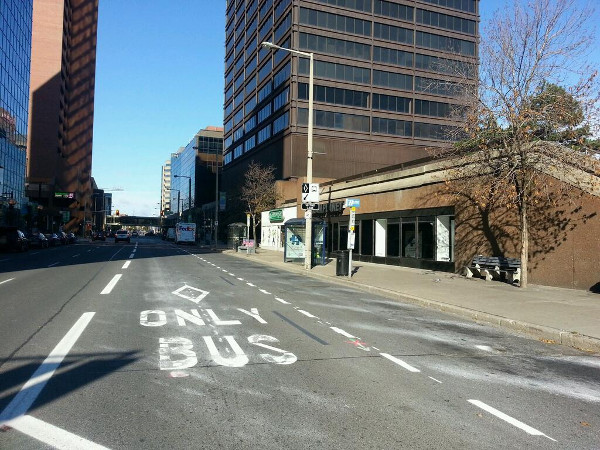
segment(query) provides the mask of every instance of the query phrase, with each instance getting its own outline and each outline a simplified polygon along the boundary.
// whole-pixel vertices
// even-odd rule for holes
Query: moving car
[[[105,241],[106,239],[106,237],[103,231],[97,231],[92,234],[92,241],[98,240]]]
[[[117,243],[120,241],[126,241],[126,242],[130,243],[130,235],[128,231],[126,230],[118,230],[115,234],[115,243]]]

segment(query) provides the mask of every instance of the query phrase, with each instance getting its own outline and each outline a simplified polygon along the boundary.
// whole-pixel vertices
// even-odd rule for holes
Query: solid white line
[[[308,312],[300,309],[297,310],[297,311],[306,316],[311,318],[315,318],[317,317]]]
[[[385,353],[380,353],[380,355],[399,365],[404,368],[411,372],[420,372],[420,370],[397,358],[389,354]]]
[[[267,295],[271,295],[271,293],[263,289],[259,289],[259,291]]]
[[[122,269],[127,269],[129,266],[131,262],[132,261],[126,261],[122,267]]]
[[[430,376],[427,378],[429,378],[438,383],[443,384],[442,382]]]
[[[356,338],[356,336],[354,336],[349,333],[348,333],[345,331],[336,327],[330,327],[330,329],[331,329],[337,333],[349,338]]]
[[[58,449],[66,449],[83,450],[87,449],[96,450],[108,450],[107,447],[101,446],[74,434],[55,426],[42,421],[32,416],[26,415],[10,421],[7,425],[48,445]]]
[[[286,304],[290,304],[290,303],[280,298],[276,297],[275,296],[275,300],[279,301],[281,303]]]
[[[490,406],[478,400],[472,400],[471,398],[468,402],[511,424],[521,429],[530,435],[534,435],[543,436],[555,442],[556,440],[533,428],[518,420],[513,418]]]
[[[18,393],[0,415],[0,425],[4,422],[18,417],[24,415],[34,402],[48,381],[52,376],[70,350],[87,326],[96,312],[85,312],[56,346]]]
[[[109,294],[115,286],[122,276],[122,274],[118,274],[113,277],[113,278],[102,291],[101,294]]]
[[[55,263],[49,265],[46,267],[51,267],[55,266],[59,264],[59,262],[55,262]]]
[[[0,283],[1,284],[7,283],[8,282],[14,280],[14,278],[10,278],[10,279],[5,280],[1,282]]]

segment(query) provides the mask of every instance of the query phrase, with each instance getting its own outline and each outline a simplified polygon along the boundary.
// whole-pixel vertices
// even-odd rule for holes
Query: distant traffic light
[[[116,216],[119,216],[119,210],[117,209],[115,213]]]

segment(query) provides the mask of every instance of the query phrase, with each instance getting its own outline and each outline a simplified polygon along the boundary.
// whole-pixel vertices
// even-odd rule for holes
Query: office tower
[[[338,178],[429,157],[428,147],[447,145],[448,131],[460,124],[453,117],[454,105],[459,103],[453,81],[458,81],[457,72],[467,72],[473,80],[476,76],[478,25],[478,0],[229,0],[226,11],[225,92],[224,99],[224,183],[230,188],[240,179],[250,160],[275,165],[278,179],[289,179],[306,176],[307,144],[309,60],[286,51],[261,47],[261,42],[268,41],[285,48],[314,53],[314,142],[313,177],[318,178]]]
[[[0,225],[18,225],[18,213],[26,203],[25,192],[26,157],[27,125],[29,105],[29,82],[31,43],[32,0],[1,0],[0,5]]]
[[[215,184],[216,164],[221,165],[223,148],[223,127],[208,126],[204,129],[200,130],[186,146],[179,149],[177,153],[172,154],[171,161],[171,173],[170,200],[174,211],[183,212],[215,201]],[[179,196],[180,205],[175,208]]]
[[[29,133],[27,142],[28,154],[28,197],[43,206],[49,228],[61,223],[65,229],[82,230],[83,222],[91,222],[91,199],[92,191],[91,178],[97,23],[98,13],[98,0],[35,0],[33,10],[33,26],[31,72]]]

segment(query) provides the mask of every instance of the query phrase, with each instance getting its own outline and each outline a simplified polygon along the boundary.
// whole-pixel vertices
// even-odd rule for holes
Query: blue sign
[[[360,199],[355,199],[350,198],[346,199],[346,207],[360,207]]]

